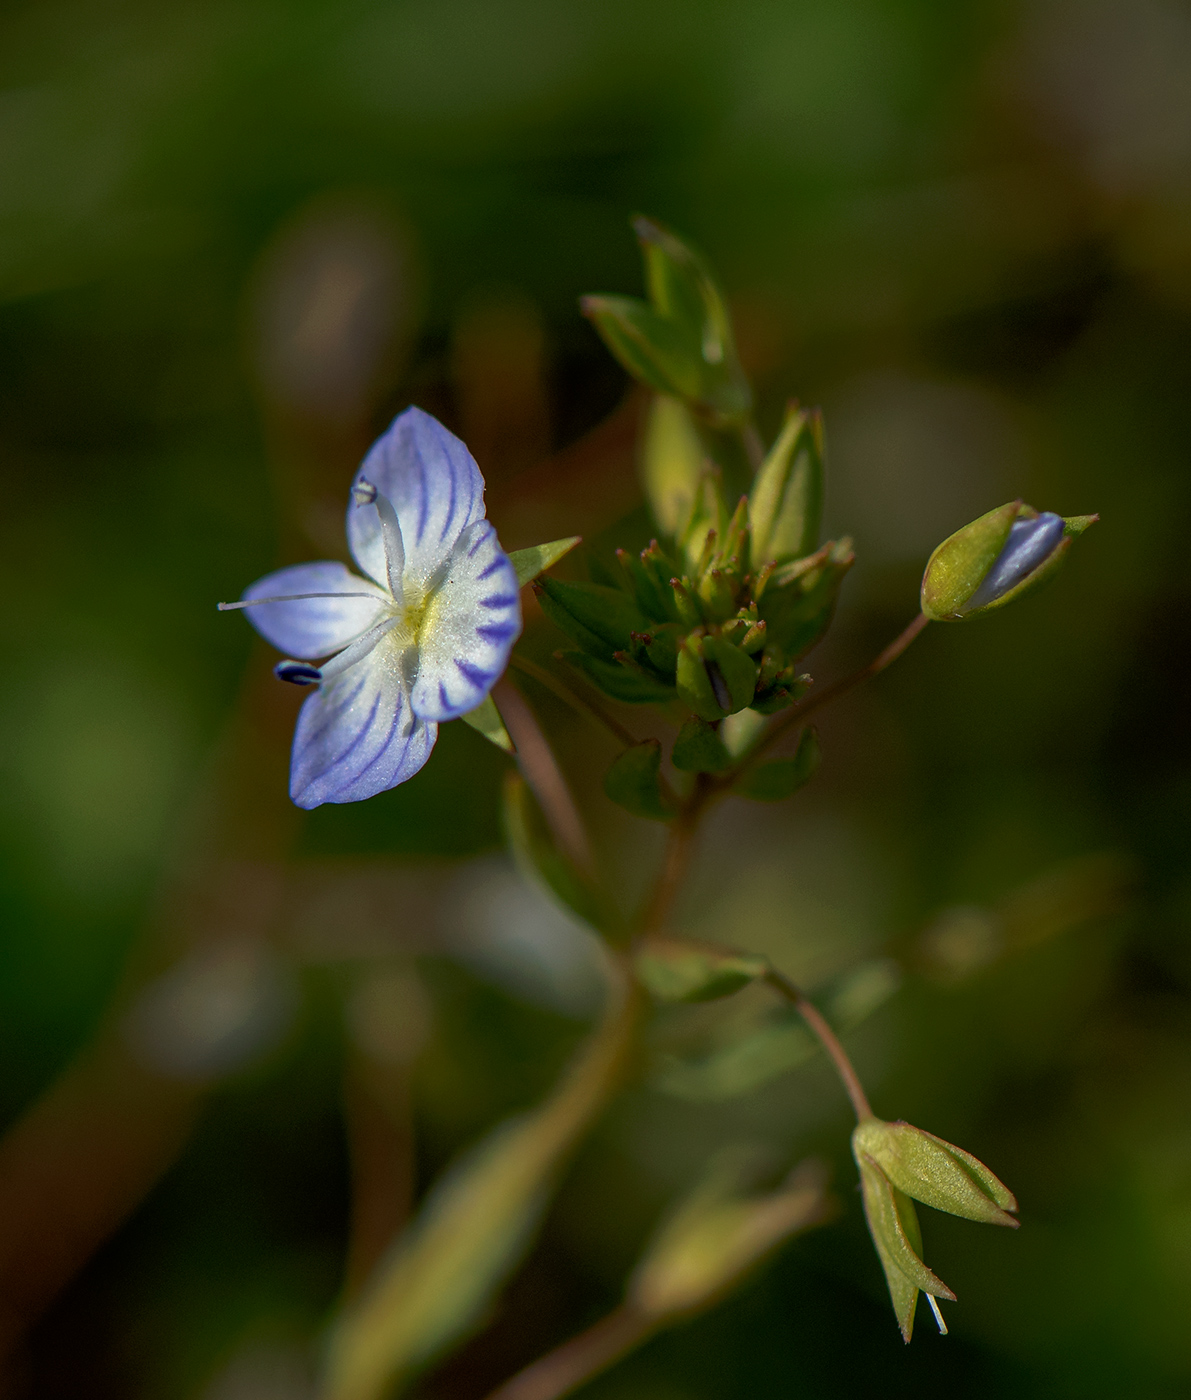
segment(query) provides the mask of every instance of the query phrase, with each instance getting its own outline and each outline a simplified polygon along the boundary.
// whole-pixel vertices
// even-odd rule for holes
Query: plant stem
[[[798,986],[775,969],[771,969],[764,979],[791,1002],[820,1042],[831,1059],[848,1095],[859,1122],[873,1116],[866,1094],[854,1067],[838,1038],[821,1013]]]
[[[640,742],[626,727],[594,701],[578,694],[543,667],[515,653],[510,659],[510,666],[535,680],[578,714],[602,727],[623,745],[630,747]]]
[[[654,1329],[654,1323],[629,1305],[622,1305],[602,1319],[529,1365],[491,1393],[487,1400],[558,1400],[603,1371],[643,1342]]]
[[[888,667],[902,655],[925,628],[929,621],[925,614],[919,613],[898,636],[876,657],[862,668],[820,690],[813,692],[786,712],[763,736],[741,764],[739,771],[749,766],[765,751],[770,748],[792,729],[805,722],[809,715],[831,703]]]
[[[682,882],[688,869],[699,822],[706,805],[706,795],[711,786],[706,775],[700,774],[689,800],[669,827],[660,872],[638,922],[637,938],[661,931],[669,919]]]

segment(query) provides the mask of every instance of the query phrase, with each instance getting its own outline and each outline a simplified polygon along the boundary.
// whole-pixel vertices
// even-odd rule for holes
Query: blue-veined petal
[[[424,765],[434,744],[438,727],[415,717],[409,703],[401,649],[389,638],[384,638],[365,657],[324,684],[302,706],[295,734],[291,765],[290,796],[299,807],[310,809],[327,802],[342,803],[365,799],[405,781]]]
[[[416,407],[401,413],[368,453],[354,481],[356,487],[362,479],[391,501],[397,516],[404,547],[406,576],[416,588],[425,585],[449,558],[456,540],[465,529],[484,516],[483,480],[478,467],[465,445],[432,417]],[[357,505],[353,499],[347,511],[347,533],[351,552],[362,570],[381,583],[386,580],[386,559],[380,522],[374,505]]]
[[[1035,518],[1015,520],[1002,551],[977,589],[964,605],[964,612],[993,602],[1021,582],[1051,554],[1064,537],[1064,520],[1054,512],[1045,512]]]
[[[370,595],[309,598],[264,604],[243,610],[250,622],[265,639],[281,651],[301,660],[313,660],[339,650],[376,621],[387,595],[372,582],[354,574],[339,562],[326,561],[288,567],[265,576],[245,589],[243,600],[314,593]]]
[[[473,524],[458,542],[445,577],[430,605],[419,640],[418,672],[411,696],[414,712],[425,719],[444,721],[469,712],[481,702],[506,667],[510,651],[521,629],[519,587],[514,567],[499,545],[494,527],[485,519]]]

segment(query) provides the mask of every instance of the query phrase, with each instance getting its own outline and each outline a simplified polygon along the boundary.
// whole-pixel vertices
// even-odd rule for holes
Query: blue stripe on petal
[[[519,626],[515,624],[511,624],[504,626],[480,626],[475,629],[475,635],[496,645],[509,640],[516,636],[519,631]]]
[[[455,657],[454,664],[461,674],[474,685],[486,690],[495,679],[497,673],[484,670],[460,659]]]
[[[489,609],[493,609],[511,607],[517,604],[518,600],[516,593],[509,595],[492,595],[487,598],[479,600],[479,606]]]
[[[505,559],[503,556],[495,559],[477,576],[477,581],[483,581],[504,566]]]

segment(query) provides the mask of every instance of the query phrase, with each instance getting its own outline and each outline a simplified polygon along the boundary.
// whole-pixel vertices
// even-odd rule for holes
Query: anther
[[[351,487],[351,493],[355,502],[359,506],[374,504],[377,498],[378,492],[377,487],[362,477]]]
[[[274,674],[278,679],[301,686],[308,686],[318,684],[322,678],[322,674],[319,668],[308,663],[290,660],[286,660],[277,664],[274,668]]]

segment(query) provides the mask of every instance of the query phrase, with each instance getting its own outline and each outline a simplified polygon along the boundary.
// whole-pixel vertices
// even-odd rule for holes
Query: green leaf
[[[405,1389],[423,1367],[477,1327],[498,1291],[523,1256],[548,1203],[566,1159],[618,1083],[634,1024],[622,996],[614,993],[606,1018],[547,1100],[538,1109],[502,1124],[446,1173],[378,1267],[362,1295],[339,1318],[331,1338],[324,1395],[327,1400],[377,1400]]]
[[[609,798],[636,816],[657,821],[669,821],[675,814],[678,806],[660,774],[661,746],[657,739],[651,739],[626,749],[612,764],[604,779],[604,791]]]
[[[480,705],[461,717],[463,721],[505,752],[511,754],[515,752],[514,746],[508,734],[492,696],[488,695]]]
[[[591,654],[611,662],[615,652],[630,649],[632,632],[645,632],[648,628],[648,621],[627,594],[620,589],[592,583],[568,582],[542,576],[535,585],[535,591],[544,612],[569,636]]]
[[[808,781],[820,765],[821,753],[817,732],[811,727],[803,731],[794,758],[777,760],[746,771],[733,786],[732,791],[743,797],[761,801],[781,801],[792,795]]]
[[[683,330],[699,349],[702,372],[702,401],[720,423],[737,425],[747,420],[752,406],[752,392],[740,366],[726,303],[706,260],[670,230],[648,218],[637,216],[632,221],[645,258],[647,284],[654,307]]]
[[[750,495],[750,520],[752,532],[752,555],[755,567],[766,562],[781,563],[809,555],[816,550],[823,505],[823,467],[821,441],[821,421],[791,405],[780,435],[759,470]]]
[[[703,375],[700,343],[679,323],[668,318],[646,303],[634,298],[611,295],[591,295],[581,298],[580,305],[584,315],[590,319],[607,347],[628,373],[656,392],[694,401],[700,399]]]
[[[644,434],[641,457],[641,474],[646,497],[660,529],[671,537],[676,537],[690,518],[705,466],[705,451],[693,419],[681,400],[667,395],[658,395],[651,404]]]
[[[616,662],[606,661],[581,652],[562,652],[559,657],[580,672],[603,693],[613,699],[628,704],[667,704],[675,699],[675,690],[660,680],[655,680],[640,671],[631,670]]]
[[[601,890],[581,871],[557,845],[531,790],[517,771],[506,774],[503,792],[503,816],[507,839],[516,862],[527,877],[538,882],[564,906],[582,921],[602,932],[614,934],[619,931],[620,919]]]
[[[675,767],[685,771],[715,773],[724,771],[732,765],[733,759],[716,729],[703,720],[695,718],[683,724],[673,746],[671,758]]]
[[[741,953],[693,940],[655,937],[647,940],[640,946],[635,961],[635,969],[639,980],[658,1000],[668,1002],[701,1002],[729,996],[767,974],[769,967],[768,959],[758,955]]]
[[[581,542],[581,537],[575,536],[512,552],[508,556],[516,572],[519,585],[524,585],[555,564]]]

